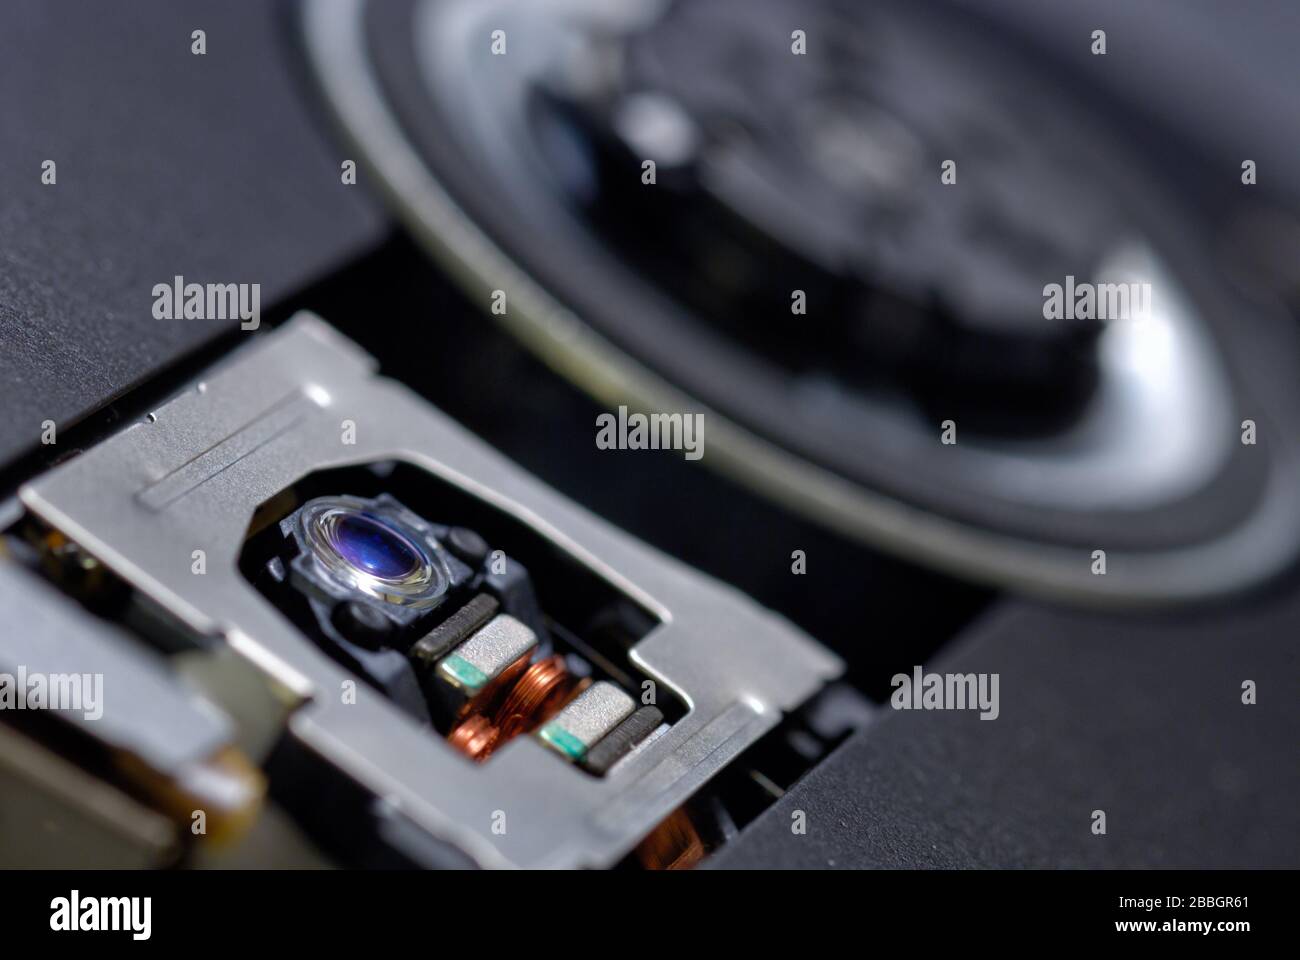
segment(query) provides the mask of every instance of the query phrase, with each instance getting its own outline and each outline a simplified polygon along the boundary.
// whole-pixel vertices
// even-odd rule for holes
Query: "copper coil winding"
[[[532,664],[508,693],[495,715],[495,724],[500,732],[500,739],[504,741],[538,726],[558,712],[571,688],[570,676],[563,657],[557,654]]]
[[[656,827],[635,849],[635,857],[646,870],[676,870],[691,869],[703,859],[706,852],[704,844],[689,815],[684,808],[678,808]]]
[[[580,693],[591,683],[590,678],[574,679],[569,672],[563,656],[556,654],[528,666],[512,685],[507,679],[508,692],[491,717],[485,712],[475,712],[461,721],[448,736],[448,743],[476,762],[482,762],[499,746],[514,737],[538,727],[557,713],[568,700]]]
[[[455,727],[448,737],[448,742],[455,748],[476,762],[481,762],[488,757],[499,741],[501,732],[484,714],[474,714]]]
[[[528,656],[524,655],[505,669],[500,675],[493,680],[477,695],[462,706],[459,715],[462,720],[474,713],[493,713],[493,705],[501,701],[504,693],[512,688],[513,683],[525,673],[528,665]]]

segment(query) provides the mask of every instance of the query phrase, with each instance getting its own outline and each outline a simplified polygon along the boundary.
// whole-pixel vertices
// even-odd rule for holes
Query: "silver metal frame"
[[[649,829],[842,669],[839,660],[787,623],[739,594],[636,541],[546,487],[398,383],[377,377],[373,360],[318,318],[301,313],[275,333],[257,338],[196,385],[127,429],[20,490],[23,504],[196,631],[220,637],[303,699],[289,721],[293,736],[430,833],[455,845],[483,866],[602,867],[619,860]],[[640,669],[689,705],[688,714],[601,779],[580,772],[528,737],[515,740],[477,767],[321,652],[240,575],[236,563],[255,508],[309,472],[389,458],[412,463],[513,514],[656,615],[661,622],[630,653]],[[206,574],[192,573],[194,550],[206,552]],[[344,444],[343,421],[355,423],[355,444]],[[356,686],[355,703],[344,703],[344,684]]]

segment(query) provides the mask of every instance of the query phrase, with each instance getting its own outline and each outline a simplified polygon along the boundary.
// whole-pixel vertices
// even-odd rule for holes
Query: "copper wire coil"
[[[694,868],[704,857],[706,852],[704,844],[689,815],[684,808],[678,808],[656,827],[636,848],[634,852],[637,859],[646,870],[680,870]]]
[[[529,655],[525,654],[507,667],[475,696],[467,701],[461,706],[458,716],[461,721],[473,714],[494,712],[494,705],[502,701],[505,692],[511,690],[517,679],[522,677],[528,667]]]
[[[483,714],[476,714],[469,717],[452,730],[448,737],[448,742],[455,748],[476,762],[480,762],[487,758],[500,740],[500,730]]]
[[[495,724],[499,729],[502,742],[539,725],[557,713],[570,692],[570,677],[563,657],[557,654],[532,664],[509,692],[495,715]]]

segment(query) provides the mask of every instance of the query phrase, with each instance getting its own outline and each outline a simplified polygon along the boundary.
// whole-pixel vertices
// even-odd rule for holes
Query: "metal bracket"
[[[31,510],[198,632],[217,635],[303,698],[290,720],[290,734],[424,829],[459,848],[481,866],[602,867],[617,861],[663,817],[843,668],[838,659],[785,621],[739,594],[636,541],[546,487],[401,385],[377,376],[375,361],[315,316],[300,313],[274,333],[258,336],[202,382],[102,444],[21,489],[21,501]],[[631,652],[641,670],[679,694],[690,710],[664,734],[639,749],[602,780],[584,775],[525,736],[509,743],[486,765],[475,766],[372,689],[358,682],[354,704],[341,695],[352,675],[321,652],[240,575],[236,562],[255,507],[312,471],[388,459],[405,461],[452,483],[518,518],[648,609],[662,621]],[[194,550],[206,551],[206,573],[192,573]],[[343,420],[355,424],[355,443],[344,444]]]

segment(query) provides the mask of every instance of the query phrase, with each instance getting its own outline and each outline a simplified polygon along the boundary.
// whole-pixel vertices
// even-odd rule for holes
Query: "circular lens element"
[[[401,606],[432,606],[445,594],[449,579],[443,559],[439,556],[437,544],[395,511],[347,498],[321,498],[304,505],[300,521],[304,538],[317,564],[333,580],[347,587]]]
[[[328,519],[330,544],[342,559],[368,574],[381,579],[396,581],[413,573],[423,560],[417,547],[395,529],[374,517],[363,514],[355,515],[335,513]]]

